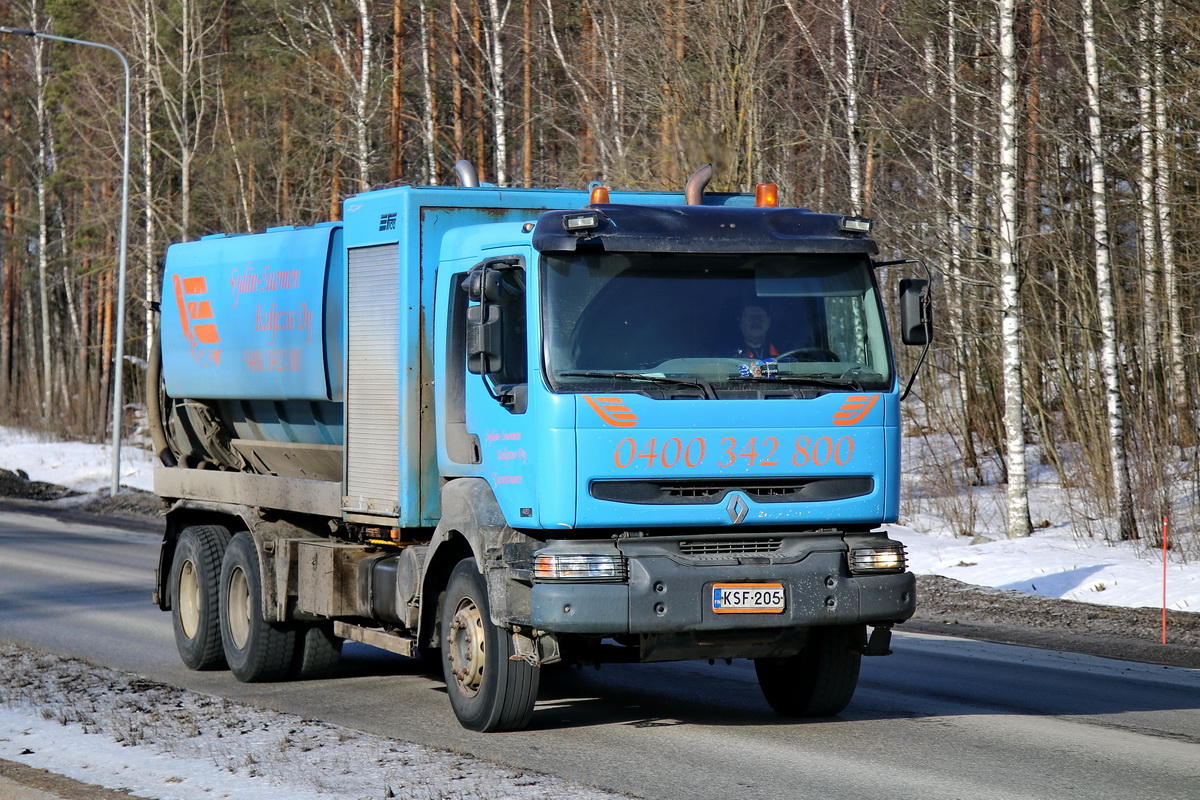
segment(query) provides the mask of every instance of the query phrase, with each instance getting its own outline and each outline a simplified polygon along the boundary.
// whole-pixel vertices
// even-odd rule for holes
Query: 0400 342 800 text
[[[753,436],[748,438],[722,437],[711,440],[701,437],[695,437],[687,440],[677,437],[658,438],[654,437],[641,441],[631,438],[624,438],[618,442],[613,454],[613,462],[617,468],[656,467],[671,469],[696,469],[703,466],[728,468],[736,466],[767,467],[803,467],[848,466],[853,459],[855,444],[854,437],[800,436],[785,442],[774,436]]]

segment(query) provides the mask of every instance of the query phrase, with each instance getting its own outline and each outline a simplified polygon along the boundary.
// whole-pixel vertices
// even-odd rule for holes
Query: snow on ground
[[[121,709],[110,714],[118,723],[92,725],[109,736],[84,735],[87,726],[74,721],[64,730],[60,712],[35,703],[14,702],[11,690],[0,694],[0,757],[47,768],[85,782],[130,788],[134,794],[166,800],[246,796],[248,781],[253,782],[255,798],[385,797],[398,785],[401,797],[489,797],[602,796],[599,792],[423,748],[384,739],[364,747],[334,748],[337,739],[358,740],[362,735],[243,708],[238,711],[253,722],[241,726],[239,741],[251,729],[265,741],[262,763],[233,763],[220,755],[220,735],[212,739],[197,731],[165,747],[130,741]],[[918,574],[937,574],[974,584],[1099,604],[1158,607],[1163,603],[1163,563],[1158,553],[1143,546],[1108,542],[1092,535],[1093,526],[1074,524],[1070,507],[1044,472],[1032,481],[1031,504],[1033,519],[1047,523],[1026,540],[1003,539],[1003,487],[972,488],[968,506],[955,524],[946,517],[959,506],[922,498],[906,504],[903,525],[890,526],[893,536],[907,545],[911,569]],[[111,481],[111,447],[54,441],[9,428],[0,428],[0,468],[25,471],[30,478],[89,492],[106,489]],[[1173,609],[1200,612],[1200,563],[1186,563],[1173,553],[1167,564],[1167,606]],[[150,490],[153,459],[144,451],[130,445],[122,448],[121,485]],[[309,758],[303,747],[313,740],[339,753],[328,763]],[[368,775],[368,784],[352,788],[328,777],[328,771]],[[447,783],[425,783],[422,776],[448,774]],[[392,778],[384,768],[394,760],[404,768]],[[266,764],[279,762],[283,752],[285,768],[267,768]],[[302,759],[289,754],[294,747],[306,754]],[[967,532],[960,520],[971,520]],[[467,769],[470,780],[457,775]],[[380,759],[380,746],[389,754]]]
[[[375,798],[512,798],[516,800],[569,797],[590,800],[624,797],[549,776],[503,767],[471,757],[353,731],[276,712],[256,709],[68,659],[33,653],[0,642],[0,659],[6,666],[0,678],[0,759],[16,761],[85,782],[160,800],[302,800]]]
[[[23,470],[30,480],[53,483],[84,492],[92,492],[112,487],[112,443],[102,445],[60,441],[42,435],[8,427],[0,427],[0,467],[12,471]],[[121,464],[119,479],[121,485],[148,491],[152,489],[152,458],[151,453],[125,441],[121,448]]]

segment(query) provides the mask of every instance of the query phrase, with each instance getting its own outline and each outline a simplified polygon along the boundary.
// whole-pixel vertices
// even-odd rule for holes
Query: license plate
[[[778,583],[726,583],[712,585],[712,608],[715,613],[782,613],[785,609],[785,594],[783,585]]]

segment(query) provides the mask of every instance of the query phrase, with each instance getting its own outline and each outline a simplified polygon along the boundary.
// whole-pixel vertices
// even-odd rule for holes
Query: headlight
[[[603,582],[623,582],[627,581],[628,571],[625,557],[619,554],[587,555],[570,555],[546,554],[535,556],[533,563],[533,578],[538,581],[580,581]]]
[[[905,550],[902,544],[896,543],[888,546],[867,548],[854,548],[849,552],[848,559],[850,572],[855,574],[870,573],[891,573],[904,572],[906,568]]]

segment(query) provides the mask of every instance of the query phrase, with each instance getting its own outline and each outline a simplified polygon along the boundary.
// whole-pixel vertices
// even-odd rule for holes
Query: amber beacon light
[[[771,183],[765,184],[757,184],[755,194],[755,205],[758,207],[778,207],[778,185]]]

